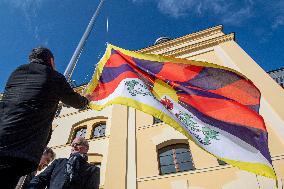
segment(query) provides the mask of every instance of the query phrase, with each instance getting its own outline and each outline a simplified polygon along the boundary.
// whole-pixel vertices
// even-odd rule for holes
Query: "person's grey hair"
[[[50,154],[53,161],[55,159],[56,155],[54,151],[50,148],[48,147],[46,147],[43,153],[43,155],[47,155]]]
[[[79,142],[85,146],[89,147],[89,143],[88,142],[85,138],[80,136],[81,137],[77,137],[73,140],[78,139]]]

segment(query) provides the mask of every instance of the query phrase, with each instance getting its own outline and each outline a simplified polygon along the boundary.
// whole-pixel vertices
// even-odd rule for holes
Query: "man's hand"
[[[82,108],[78,110],[81,111],[85,110],[90,109],[90,105],[89,107],[90,102],[88,98],[84,98],[86,99],[85,106]]]

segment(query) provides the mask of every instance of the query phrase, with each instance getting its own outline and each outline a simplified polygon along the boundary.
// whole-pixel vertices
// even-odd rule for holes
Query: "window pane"
[[[173,156],[169,155],[170,156],[163,156],[159,158],[160,165],[162,166],[167,165],[174,164],[173,160]]]
[[[192,163],[193,162],[186,162],[182,163],[179,163],[179,171],[182,171],[195,170],[195,168]]]
[[[178,162],[179,163],[183,162],[187,162],[192,161],[191,158],[190,154],[188,153],[190,152],[184,152],[186,153],[182,153],[176,154],[176,158]]]
[[[95,137],[99,137],[100,135],[101,129],[99,125],[98,128],[97,126],[94,130],[94,132],[93,136]]]
[[[180,144],[176,145],[175,144],[176,153],[178,153],[189,152],[189,148],[188,145]]]
[[[95,138],[96,137],[100,137],[105,136],[105,131],[106,127],[105,123],[102,123],[96,126],[95,127],[93,133],[93,137]]]
[[[192,157],[189,148],[190,147],[186,144],[176,144],[174,145],[170,145],[158,150],[159,156],[159,162],[160,170],[161,174],[172,173],[179,171],[182,171],[195,170],[194,163],[193,165]],[[178,170],[176,170],[176,167],[178,167]]]
[[[176,171],[175,165],[168,165],[166,166],[162,166],[160,167],[161,171],[161,174],[173,173],[177,172]]]
[[[85,139],[86,131],[88,129],[84,128],[81,128],[77,130],[75,136],[76,137],[84,137]]]
[[[164,156],[173,154],[173,146],[168,146],[166,147],[165,147],[159,150],[159,156]]]
[[[171,155],[173,154],[172,150],[168,150],[170,151],[167,151],[160,153],[160,157]]]

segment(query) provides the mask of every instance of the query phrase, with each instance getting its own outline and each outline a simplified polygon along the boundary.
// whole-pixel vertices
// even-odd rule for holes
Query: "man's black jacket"
[[[69,159],[61,158],[62,159],[57,159],[41,173],[32,179],[32,180],[28,186],[28,189],[43,189],[47,186],[47,189],[98,189],[100,180],[100,169],[93,165],[91,165],[85,161],[80,161],[80,165],[75,170],[76,174],[74,174],[75,176],[71,182],[67,182],[69,178],[67,173],[66,168]]]
[[[12,73],[7,82],[1,103],[0,104],[0,157],[11,157],[20,158],[32,162],[35,170],[38,164],[44,149],[48,143],[51,132],[51,127],[57,108],[59,101],[74,107],[75,108],[83,108],[87,105],[88,100],[75,92],[73,90],[67,82],[63,75],[58,72],[53,70],[49,64],[37,59],[30,63],[19,67]]]

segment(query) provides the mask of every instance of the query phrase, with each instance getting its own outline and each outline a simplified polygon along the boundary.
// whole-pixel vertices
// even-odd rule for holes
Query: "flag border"
[[[277,179],[276,174],[272,166],[271,167],[263,164],[257,163],[243,162],[221,158],[209,152],[195,142],[192,138],[178,123],[168,116],[164,114],[160,111],[153,108],[147,105],[128,98],[122,97],[117,97],[103,105],[97,105],[90,103],[90,108],[97,110],[101,110],[106,107],[115,104],[119,104],[129,106],[135,108],[160,119],[170,126],[174,128],[183,134],[201,148],[201,149],[219,159],[229,163],[231,165],[253,173],[270,178],[275,179],[277,184]],[[104,67],[108,59],[110,58],[112,49],[117,50],[124,54],[135,58],[152,61],[161,62],[170,62],[200,66],[214,68],[218,68],[230,71],[240,75],[250,82],[251,82],[248,78],[241,73],[237,71],[230,68],[207,62],[203,61],[199,61],[182,59],[169,56],[167,57],[159,55],[149,54],[142,54],[137,52],[131,51],[115,46],[111,44],[108,44],[105,53],[99,62],[93,75],[91,80],[83,92],[84,96],[91,94],[98,84],[99,79],[102,73]],[[142,109],[134,104],[142,104]],[[258,91],[260,89],[256,88]],[[150,112],[155,112],[154,114]]]

